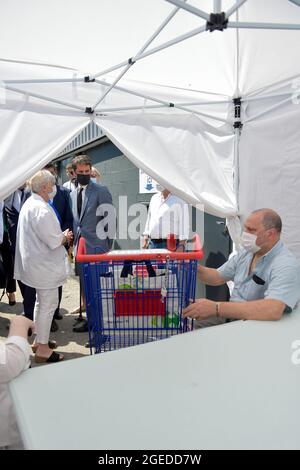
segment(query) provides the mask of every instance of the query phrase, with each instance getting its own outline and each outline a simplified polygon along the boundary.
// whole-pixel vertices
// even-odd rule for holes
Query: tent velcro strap
[[[241,115],[241,98],[239,97],[233,99],[234,109],[234,116],[236,119],[240,119]]]
[[[93,82],[95,82],[95,78],[90,78],[90,76],[85,76],[84,78],[84,82],[88,83]]]
[[[228,22],[228,18],[226,18],[225,12],[220,12],[222,13],[212,13],[210,14],[210,18],[206,25],[206,30],[208,30],[212,32],[216,30],[221,31],[223,31],[223,29],[227,29]]]
[[[129,65],[133,65],[135,62],[135,61],[132,57],[128,59],[128,63]]]
[[[174,107],[174,103],[170,102],[169,105],[169,107]]]
[[[89,114],[93,114],[94,112],[94,110],[90,107],[86,107],[85,109],[85,113]]]

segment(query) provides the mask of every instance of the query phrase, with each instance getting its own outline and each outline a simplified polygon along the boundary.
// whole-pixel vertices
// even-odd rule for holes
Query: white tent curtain
[[[287,103],[300,89],[299,35],[300,7],[290,0],[224,0],[220,2],[209,0],[173,1],[149,0],[51,0],[0,0],[0,161],[1,167],[0,198],[4,197],[54,156],[93,118],[133,162],[194,204],[203,203],[210,214],[232,218],[239,212],[243,216],[259,205],[275,207],[284,217],[286,242],[300,257],[300,247],[297,241],[300,224],[292,209],[297,206],[298,193],[290,178],[300,178],[296,155],[299,138],[295,122],[289,124],[289,118],[299,112]],[[235,10],[225,31],[205,32],[206,21],[196,11],[210,14],[218,2],[224,12]],[[236,119],[232,99],[241,96],[243,126],[240,143],[235,154],[233,123]],[[288,198],[277,197],[278,190],[273,183],[280,178],[280,185],[292,189]],[[191,11],[174,6],[189,4]],[[274,23],[280,23],[285,30],[275,29]],[[268,171],[265,176],[262,172],[264,160]],[[233,171],[238,184],[232,184]],[[278,165],[285,168],[279,175]],[[89,115],[86,108],[93,110]],[[235,29],[238,20],[240,28]]]
[[[179,113],[175,110],[166,116],[162,113],[133,113],[129,116],[116,115],[108,117],[97,117],[95,121],[115,144],[119,148],[137,165],[143,169],[147,174],[151,174],[155,179],[193,205],[203,204],[208,212],[214,215],[229,217],[236,215],[237,209],[233,187],[233,156],[234,136],[230,125],[226,125],[216,128],[204,121],[198,116],[191,114]]]

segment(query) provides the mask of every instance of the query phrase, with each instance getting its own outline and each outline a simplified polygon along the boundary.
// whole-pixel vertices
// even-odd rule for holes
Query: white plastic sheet
[[[93,118],[134,163],[170,186],[175,193],[193,203],[204,203],[206,211],[219,216],[234,217],[238,211],[232,177],[234,168],[240,201],[239,208],[242,216],[261,205],[275,207],[283,217],[285,226],[284,238],[294,251],[300,253],[296,238],[300,224],[293,211],[298,203],[298,193],[292,181],[300,178],[300,171],[295,150],[291,151],[290,144],[299,147],[298,127],[288,119],[289,112],[298,116],[296,109],[288,111],[280,102],[290,97],[300,88],[299,31],[267,29],[267,23],[300,24],[300,8],[287,0],[247,0],[228,21],[266,23],[266,29],[228,29],[211,33],[205,30],[205,20],[182,10],[178,11],[164,29],[152,41],[148,40],[175,8],[163,0],[64,0],[11,0],[7,2],[0,0],[0,58],[0,79],[5,89],[5,100],[0,88],[0,198],[5,196],[53,157]],[[238,162],[234,162],[233,129],[234,116],[232,99],[241,95],[243,128]],[[116,87],[101,102],[101,97],[122,71],[128,68],[128,59],[135,56],[148,41],[146,52],[163,44],[163,49],[136,62],[118,82]],[[210,0],[193,0],[190,4],[208,13],[213,11],[214,2]],[[170,47],[170,41],[192,31],[193,36]],[[94,73],[101,82],[83,83],[83,77]],[[289,197],[278,197],[278,186],[289,188]],[[234,4],[233,0],[222,0],[222,10],[226,11]],[[232,233],[240,232],[235,219],[230,219]],[[98,115],[85,114],[85,107],[95,108]],[[268,169],[267,176],[262,172],[264,163]],[[123,67],[110,69],[121,62]],[[171,102],[175,107],[167,108]],[[278,165],[285,170],[279,172]]]
[[[233,190],[233,176],[232,172],[234,136],[230,127],[225,125],[217,129],[201,120],[199,116],[178,113],[174,110],[166,116],[161,113],[141,113],[124,116],[97,117],[95,121],[118,147],[136,164],[161,183],[191,204],[203,204],[208,212],[215,215],[234,216],[237,210]]]
[[[270,207],[277,211],[283,220],[283,239],[300,261],[300,213],[299,209],[300,193],[300,162],[299,153],[300,131],[299,125],[300,119],[300,105],[290,101],[290,104],[283,107],[268,115],[246,125],[241,137],[240,148],[240,186],[239,195],[240,211],[244,216],[252,210],[264,207]]]

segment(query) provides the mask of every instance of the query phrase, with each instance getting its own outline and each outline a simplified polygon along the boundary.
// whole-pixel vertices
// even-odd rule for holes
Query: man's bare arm
[[[221,302],[220,305],[219,312],[220,316],[231,319],[259,320],[268,320],[273,321],[280,320],[282,316],[283,312],[285,308],[285,304],[281,301],[273,299],[263,299],[259,300],[244,302]]]
[[[201,265],[198,265],[198,278],[205,284],[213,286],[217,286],[222,285],[226,282],[224,278],[220,275],[217,269],[205,267]]]
[[[251,320],[263,320],[276,321],[281,319],[285,306],[283,301],[272,299],[264,299],[252,301],[238,302],[216,302],[205,299],[198,299],[184,310],[184,317],[187,317],[201,319],[206,319],[212,316],[218,315],[218,316],[230,319]]]

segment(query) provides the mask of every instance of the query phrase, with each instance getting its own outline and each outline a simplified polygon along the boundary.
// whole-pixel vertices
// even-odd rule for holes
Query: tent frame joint
[[[135,64],[136,61],[135,61],[133,57],[130,57],[128,60],[128,65],[132,65]]]
[[[227,28],[228,24],[228,18],[226,18],[226,13],[224,12],[220,12],[222,13],[211,13],[209,19],[206,24],[206,30],[211,32],[218,31],[222,31]]]
[[[241,131],[243,127],[243,125],[241,121],[235,121],[233,124],[233,128],[235,129],[239,129]]]
[[[93,114],[94,113],[94,109],[91,107],[86,107],[85,109],[85,113],[88,114]]]
[[[95,82],[95,78],[91,78],[90,76],[85,76],[84,78],[84,82],[87,83]]]

